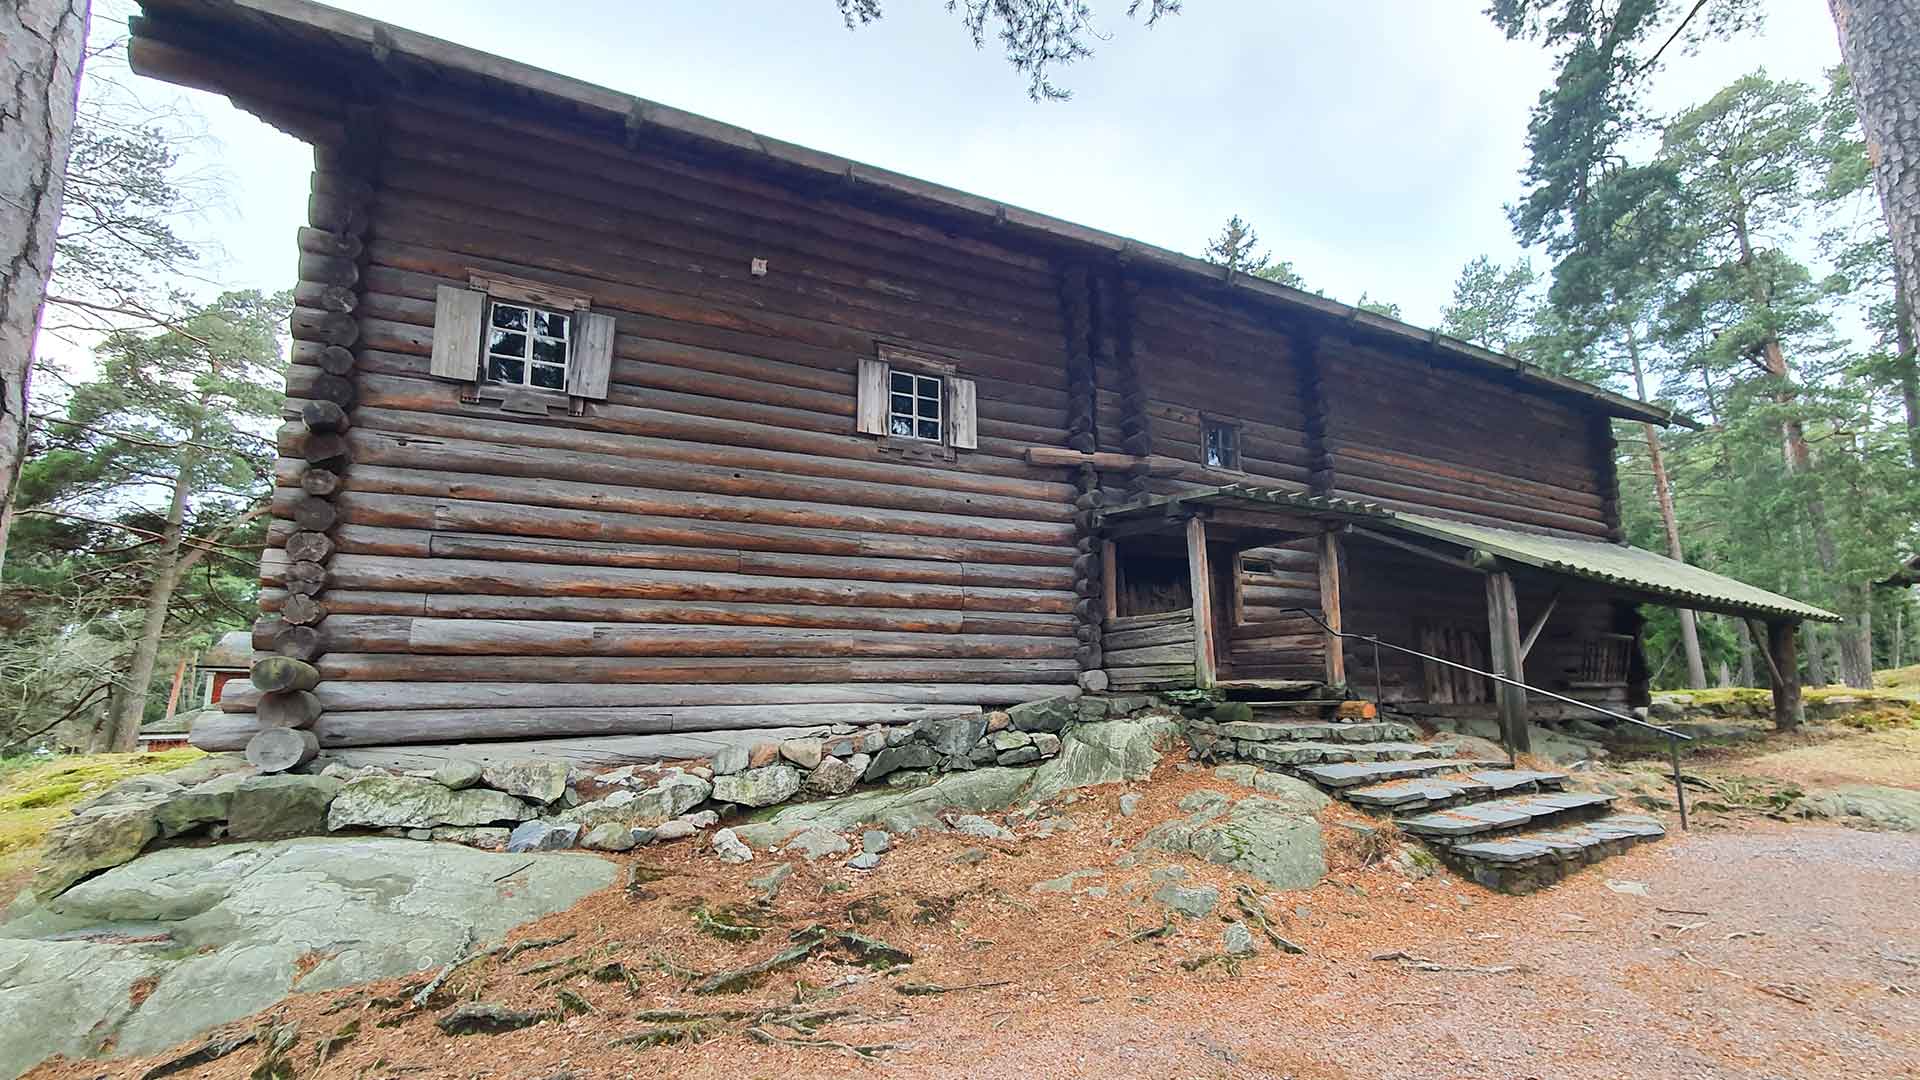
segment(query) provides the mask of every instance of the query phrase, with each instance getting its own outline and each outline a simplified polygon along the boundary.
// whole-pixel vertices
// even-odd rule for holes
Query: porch
[[[1723,613],[1750,620],[1764,649],[1777,714],[1792,722],[1800,712],[1795,631],[1802,620],[1836,621],[1832,613],[1641,549],[1451,521],[1277,488],[1232,485],[1137,501],[1100,512],[1104,604],[1102,664],[1115,690],[1210,688],[1243,696],[1316,682],[1353,690],[1404,713],[1497,715],[1512,744],[1525,750],[1527,721],[1590,713],[1579,703],[1622,713],[1649,700],[1641,603]],[[1273,552],[1300,556],[1271,575],[1287,583],[1294,607],[1274,608],[1248,563],[1252,551],[1264,570]],[[1566,702],[1485,677],[1484,671],[1515,679]],[[1373,639],[1426,655],[1373,646]]]

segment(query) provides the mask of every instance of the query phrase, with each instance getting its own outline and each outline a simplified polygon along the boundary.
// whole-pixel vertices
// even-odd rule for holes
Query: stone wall
[[[43,899],[155,846],[347,833],[387,835],[517,851],[581,848],[610,852],[687,838],[778,804],[837,799],[863,786],[914,789],[941,773],[1019,771],[1061,758],[1064,733],[1085,722],[1159,712],[1157,699],[1139,694],[1042,699],[999,711],[924,720],[907,726],[833,726],[813,735],[732,747],[708,759],[590,771],[545,759],[490,765],[456,760],[428,773],[328,765],[317,773],[258,774],[235,755],[212,756],[173,774],[135,778],[78,808],[52,832],[31,892]],[[1098,782],[1109,748],[1096,737],[1085,755],[1101,759],[1089,767],[1062,761],[1055,789],[1075,781]],[[752,855],[732,829],[720,829],[711,841],[722,856],[745,862]],[[1136,771],[1143,762],[1126,761],[1122,771]]]

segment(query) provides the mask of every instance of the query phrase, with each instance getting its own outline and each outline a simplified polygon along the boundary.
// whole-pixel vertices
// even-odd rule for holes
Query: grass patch
[[[0,878],[8,877],[30,865],[47,831],[69,813],[71,807],[106,790],[114,784],[130,777],[173,770],[204,756],[198,749],[182,748],[158,753],[108,754],[46,758],[31,756],[0,760]]]

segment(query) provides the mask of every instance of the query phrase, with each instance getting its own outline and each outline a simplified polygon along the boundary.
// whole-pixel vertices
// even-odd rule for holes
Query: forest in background
[[[1487,14],[1513,37],[1539,40],[1559,63],[1527,134],[1531,163],[1511,209],[1516,236],[1540,261],[1473,258],[1462,270],[1439,329],[1543,366],[1675,407],[1700,422],[1699,430],[1618,425],[1623,517],[1631,542],[1845,613],[1843,626],[1808,628],[1801,656],[1809,682],[1866,684],[1872,669],[1912,662],[1920,642],[1909,588],[1875,588],[1915,547],[1920,456],[1911,311],[1898,281],[1845,68],[1816,87],[1750,74],[1689,111],[1653,117],[1637,104],[1668,47],[1735,32],[1756,14],[1744,0],[1695,4],[1679,18],[1664,0],[1497,0]],[[33,373],[33,419],[0,592],[0,754],[35,745],[128,750],[140,723],[164,715],[183,664],[222,633],[251,625],[285,365],[288,295],[220,291],[173,223],[219,199],[216,186],[182,171],[179,147],[192,119],[148,109],[129,88],[110,41],[89,54],[43,333],[87,345],[93,360],[70,370],[42,361]],[[1648,652],[1657,687],[1757,682],[1755,650],[1738,620],[1649,608]],[[1252,226],[1235,216],[1206,249],[1208,258],[1308,289],[1302,271],[1261,251]],[[1394,304],[1361,295],[1360,307],[1398,318]]]

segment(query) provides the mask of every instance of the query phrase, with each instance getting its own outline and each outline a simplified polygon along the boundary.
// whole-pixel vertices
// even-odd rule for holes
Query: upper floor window
[[[907,371],[891,370],[889,374],[890,383],[888,429],[891,436],[943,442],[943,379]]]
[[[495,300],[490,303],[486,349],[486,382],[558,391],[565,391],[567,384],[566,372],[570,349],[571,314],[529,305]]]
[[[1202,423],[1202,444],[1203,464],[1209,468],[1238,471],[1241,467],[1240,432],[1236,424],[1206,418]]]

